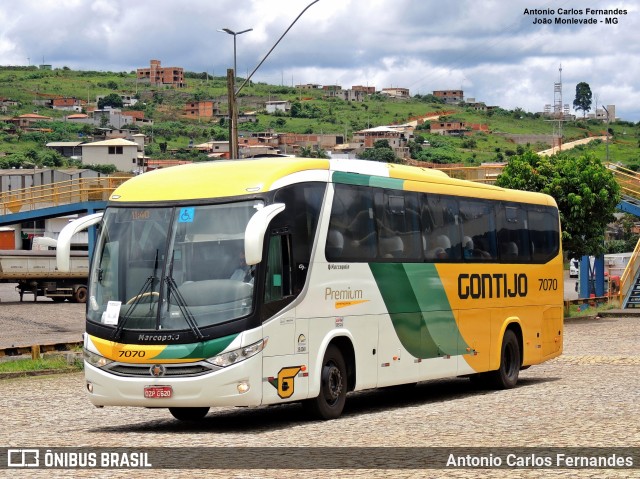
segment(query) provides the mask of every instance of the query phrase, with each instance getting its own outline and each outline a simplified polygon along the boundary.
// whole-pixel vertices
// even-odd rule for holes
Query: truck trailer
[[[48,297],[57,302],[61,302],[67,299],[73,302],[85,303],[87,296],[87,284],[89,269],[89,260],[87,251],[71,251],[70,268],[68,272],[59,271],[56,266],[56,250],[0,250],[0,282],[7,283],[17,283],[16,289],[22,302],[24,294],[33,294],[33,300],[37,301],[38,296]]]

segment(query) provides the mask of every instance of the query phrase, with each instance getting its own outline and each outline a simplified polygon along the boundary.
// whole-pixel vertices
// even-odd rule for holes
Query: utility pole
[[[228,99],[229,121],[229,155],[230,159],[237,159],[239,155],[238,148],[237,123],[238,122],[236,100],[235,86],[234,77],[235,73],[233,69],[227,69],[227,93]]]
[[[236,102],[237,96],[243,88],[249,81],[271,53],[297,21],[311,6],[320,0],[315,0],[307,5],[295,19],[266,54],[259,63],[236,90],[234,80],[235,70],[227,70],[227,85],[229,101],[229,119],[231,123],[229,128],[230,136],[229,142],[230,148],[230,156],[232,160],[238,158],[238,139],[237,135],[238,127],[238,114]],[[228,28],[221,31],[227,32]],[[234,53],[235,51],[235,41],[234,43]],[[234,38],[238,33],[234,34]]]
[[[607,119],[606,122],[606,159],[607,165],[609,162],[609,121],[610,123],[609,113],[608,109],[603,105],[602,108],[605,110]]]

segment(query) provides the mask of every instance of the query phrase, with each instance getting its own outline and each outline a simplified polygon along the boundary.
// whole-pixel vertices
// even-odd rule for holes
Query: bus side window
[[[421,211],[422,224],[424,231],[424,237],[423,244],[426,261],[457,260],[461,259],[461,241],[459,227],[459,214],[457,200],[437,195],[421,195],[422,206]]]
[[[264,303],[279,301],[292,294],[291,287],[291,278],[289,236],[279,235],[270,237],[268,254],[264,296]]]
[[[463,244],[465,259],[470,260],[492,261],[497,259],[498,255],[496,243],[496,222],[494,208],[494,204],[485,200],[473,199],[460,200],[460,213],[461,225],[463,232]]]
[[[506,205],[502,204],[497,209],[497,236],[499,247],[500,260],[504,262],[519,262],[530,261],[530,246],[529,235],[527,229],[527,224],[526,209],[518,205]]]
[[[558,213],[557,209],[544,206],[536,206],[532,205],[528,207],[528,228],[530,237],[532,261],[536,263],[543,263],[549,261],[558,253],[560,245],[559,237],[560,235]]]
[[[336,184],[331,213],[330,222],[333,228],[339,230],[343,236],[343,247],[340,258],[333,256],[334,250],[324,250],[328,261],[372,261],[376,258],[378,250],[378,242],[374,211],[374,204],[370,188],[352,185]]]

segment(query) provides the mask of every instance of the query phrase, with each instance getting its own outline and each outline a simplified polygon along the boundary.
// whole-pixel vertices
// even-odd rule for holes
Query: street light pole
[[[230,124],[229,128],[230,136],[229,142],[230,148],[230,158],[234,159],[238,158],[238,140],[237,136],[238,114],[236,99],[238,94],[275,48],[297,21],[311,6],[320,0],[315,0],[307,5],[289,26],[267,53],[260,62],[237,89],[235,89],[235,81],[236,64],[235,59],[236,47],[235,40],[237,35],[252,30],[248,29],[240,32],[234,32],[227,28],[222,29],[217,31],[225,32],[234,36],[234,69],[232,74],[227,70],[227,81],[229,105],[229,116]]]
[[[241,34],[254,30],[251,28],[236,32],[228,28],[218,29],[219,32],[223,32],[233,36],[233,46],[234,68],[234,75],[238,76],[237,75],[237,66],[236,59],[237,61],[236,52],[236,37]]]
[[[236,32],[228,28],[224,28],[217,31],[225,33],[233,36],[233,70],[227,70],[228,109],[229,113],[229,155],[230,159],[236,159],[239,157],[237,132],[237,110],[235,86],[235,78],[237,74],[236,36],[253,30],[251,28]]]

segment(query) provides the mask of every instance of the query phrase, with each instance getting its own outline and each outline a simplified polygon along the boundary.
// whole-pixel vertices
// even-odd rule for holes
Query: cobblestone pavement
[[[421,383],[410,393],[389,389],[356,393],[349,396],[344,415],[336,421],[321,422],[308,420],[298,404],[253,409],[216,408],[200,423],[193,425],[177,422],[163,409],[109,408],[95,409],[85,397],[82,373],[0,381],[0,446],[21,447],[97,446],[103,447],[200,446],[244,446],[435,447],[571,447],[640,446],[639,418],[640,318],[607,319],[570,321],[565,324],[565,350],[563,356],[521,372],[520,386],[508,391],[487,391],[474,389],[468,380],[461,378]],[[150,477],[191,477],[195,476],[247,478],[252,477],[280,478],[351,477],[363,478],[482,477],[491,478],[514,477],[640,477],[640,470],[587,469],[529,470],[370,469],[364,470],[287,470],[285,455],[278,469],[250,470],[56,471],[49,470],[11,471],[11,477]],[[83,306],[65,303],[55,305],[56,313],[70,331],[81,331],[73,321],[81,321]],[[30,319],[30,340],[37,335],[41,324],[50,325],[54,303],[43,300]],[[29,311],[30,305],[12,305],[2,296],[0,315],[4,325],[13,307]],[[2,336],[11,332],[2,327]]]
[[[25,295],[23,303],[19,302],[19,295],[15,288],[15,284],[0,283],[0,349],[36,345],[72,342],[81,342],[84,329],[84,317],[85,305],[66,301],[61,303],[54,303],[51,299],[39,297],[37,302],[33,301],[33,295]]]

